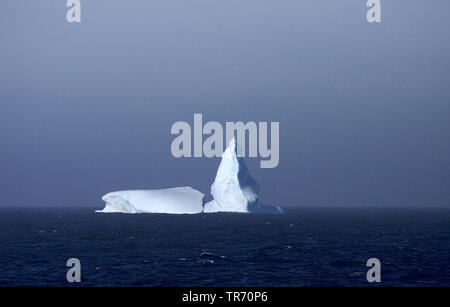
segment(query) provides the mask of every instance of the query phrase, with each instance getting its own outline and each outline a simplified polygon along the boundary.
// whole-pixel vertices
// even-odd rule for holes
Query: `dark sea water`
[[[285,215],[207,214],[191,215],[139,214],[95,214],[92,209],[0,209],[0,286],[67,286],[66,275],[68,258],[78,258],[81,262],[81,286],[374,286],[366,281],[366,261],[373,256],[381,260],[381,286],[450,286],[450,209],[325,209],[287,209]]]

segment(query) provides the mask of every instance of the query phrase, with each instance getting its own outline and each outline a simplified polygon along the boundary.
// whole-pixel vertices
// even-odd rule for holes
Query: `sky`
[[[179,120],[193,123],[194,113],[202,113],[204,121],[280,122],[280,160],[277,168],[261,169],[258,158],[246,159],[250,172],[261,186],[261,198],[264,202],[285,206],[450,206],[450,2],[446,0],[420,1],[381,0],[381,23],[367,23],[365,0],[214,0],[132,0],[81,0],[81,23],[67,23],[65,1],[43,0],[36,1],[2,0],[0,6],[0,206],[73,206],[102,208],[101,195],[111,191],[129,189],[153,189],[189,185],[208,195],[220,158],[174,158],[169,150],[174,136],[170,134],[171,125]]]

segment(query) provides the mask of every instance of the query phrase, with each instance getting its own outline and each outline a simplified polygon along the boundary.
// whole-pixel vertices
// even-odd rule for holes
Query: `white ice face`
[[[236,153],[236,140],[233,138],[224,152],[214,182],[211,187],[211,193],[214,198],[215,199],[205,205],[205,212],[215,212],[219,211],[230,212],[248,212],[248,207],[249,201],[255,201],[257,198],[257,194],[249,188],[247,193],[242,190],[239,180],[238,175],[241,168]]]
[[[211,187],[211,194],[215,199],[205,204],[204,212],[240,212],[244,213],[259,212],[281,213],[282,211],[279,207],[263,205],[259,203],[258,198],[260,188],[258,184],[250,175],[247,167],[242,158],[237,157],[236,142],[234,138],[230,141],[229,145],[222,155],[222,159],[217,172],[215,180]]]
[[[204,194],[190,187],[177,187],[173,188],[156,190],[132,190],[112,192],[103,196],[102,199],[106,204],[105,208],[95,212],[111,213],[115,212],[126,213],[159,213],[182,214],[193,214],[203,212],[203,200]]]

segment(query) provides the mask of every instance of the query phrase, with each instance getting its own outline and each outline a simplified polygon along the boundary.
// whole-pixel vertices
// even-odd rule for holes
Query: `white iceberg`
[[[101,199],[107,204],[103,210],[96,210],[96,212],[111,213],[158,213],[181,214],[194,214],[203,212],[203,200],[204,194],[190,187],[177,187],[173,188],[154,190],[131,190],[112,192],[105,195]]]
[[[222,159],[217,172],[215,180],[211,187],[211,193],[214,199],[204,205],[204,213],[221,212],[261,213],[284,213],[280,207],[261,204],[258,199],[260,188],[257,182],[250,175],[243,159],[237,156],[236,144],[236,140],[233,138],[222,155]]]
[[[96,210],[96,212],[109,213],[157,213],[180,214],[188,214],[222,212],[259,213],[283,213],[283,210],[277,206],[266,205],[259,202],[259,194],[260,188],[258,184],[250,175],[243,159],[237,156],[236,145],[235,139],[233,138],[224,152],[214,182],[211,187],[211,193],[214,199],[203,206],[203,202],[204,194],[190,187],[182,187],[154,190],[131,190],[112,192],[103,196],[102,199],[106,204],[103,210]]]

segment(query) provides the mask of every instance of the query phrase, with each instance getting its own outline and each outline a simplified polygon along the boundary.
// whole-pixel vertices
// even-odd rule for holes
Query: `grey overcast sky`
[[[208,195],[219,162],[218,158],[175,159],[170,153],[171,125],[177,121],[193,122],[193,113],[203,113],[204,121],[280,121],[280,164],[274,169],[259,169],[259,159],[246,159],[250,172],[261,185],[262,200],[282,206],[450,206],[450,0],[382,0],[382,23],[370,24],[366,22],[366,0],[157,0],[82,0],[82,24],[67,23],[65,0],[1,0],[0,8],[0,206],[103,206],[100,197],[107,192],[124,189],[147,189],[190,185]]]

